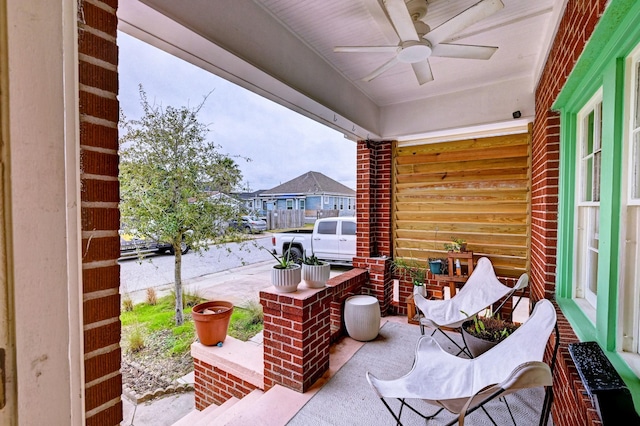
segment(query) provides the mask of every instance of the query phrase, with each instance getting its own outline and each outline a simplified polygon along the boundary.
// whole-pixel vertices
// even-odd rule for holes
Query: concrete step
[[[220,415],[214,416],[213,415],[204,417],[192,426],[208,426],[213,424],[222,426],[227,424],[235,418],[242,415],[245,411],[250,410],[257,400],[259,400],[264,394],[263,390],[256,389],[243,398],[235,405]]]
[[[252,400],[246,405],[245,401],[251,394],[241,400],[234,408],[235,415],[231,417],[231,409],[217,420],[221,421],[215,425],[236,426],[244,426],[248,425],[257,426],[280,426],[287,423],[309,399],[309,395],[302,394],[281,386],[276,385],[264,394],[258,399]]]
[[[212,419],[220,415],[237,403],[240,399],[233,397],[221,405],[217,405],[213,404],[201,411],[194,409],[185,416],[173,424],[173,426],[190,426],[200,424],[200,421],[211,416]]]

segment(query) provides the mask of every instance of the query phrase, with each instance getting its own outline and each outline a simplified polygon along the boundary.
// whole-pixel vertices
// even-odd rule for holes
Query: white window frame
[[[634,168],[634,161],[638,163],[635,170],[640,169],[640,139],[634,143],[634,138],[640,138],[640,88],[640,45],[627,57],[625,83],[626,90],[625,109],[625,128],[623,154],[624,162],[622,174],[621,225],[620,252],[620,271],[619,308],[617,350],[636,374],[640,374],[640,307],[637,302],[640,298],[640,268],[637,264],[640,258],[640,250],[638,242],[640,238],[640,188],[636,188],[635,196],[633,179],[630,173]]]
[[[598,246],[589,242],[599,240],[599,214],[600,206],[599,191],[600,185],[598,181],[598,195],[596,201],[593,196],[588,200],[584,199],[585,190],[587,183],[584,162],[592,160],[591,172],[595,173],[597,169],[594,165],[595,153],[602,150],[601,138],[602,108],[603,92],[601,87],[577,114],[577,122],[576,179],[576,205],[574,222],[575,230],[574,249],[575,281],[573,297],[576,302],[590,319],[595,322],[595,310],[597,306],[597,276]],[[585,140],[588,130],[586,122],[587,118],[593,111],[594,115],[594,123],[600,123],[600,132],[594,132],[594,147],[600,147],[585,155]],[[589,287],[589,279],[595,280],[596,292],[591,291]]]

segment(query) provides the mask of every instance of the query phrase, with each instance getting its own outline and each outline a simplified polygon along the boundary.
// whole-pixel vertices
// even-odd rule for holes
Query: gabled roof
[[[273,196],[285,194],[292,195],[325,194],[345,196],[355,196],[355,191],[348,187],[334,180],[319,172],[310,171],[302,175],[269,190],[262,192],[260,196]]]
[[[265,189],[251,192],[245,192],[235,193],[240,199],[245,200],[249,200],[253,199],[257,197],[262,193],[266,191]]]

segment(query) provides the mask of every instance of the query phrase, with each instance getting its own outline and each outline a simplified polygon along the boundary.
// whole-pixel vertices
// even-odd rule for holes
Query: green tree
[[[183,322],[182,282],[181,277],[182,255],[181,245],[186,243],[195,251],[207,250],[209,242],[224,231],[224,226],[231,217],[237,214],[237,206],[227,194],[241,182],[242,175],[235,161],[227,155],[220,153],[218,145],[206,140],[208,127],[198,121],[198,114],[207,98],[194,108],[169,106],[165,108],[148,102],[144,89],[140,86],[140,97],[143,114],[141,119],[127,121],[123,114],[121,118],[120,158],[121,226],[124,231],[140,237],[151,238],[171,244],[175,255],[175,323],[180,326]]]

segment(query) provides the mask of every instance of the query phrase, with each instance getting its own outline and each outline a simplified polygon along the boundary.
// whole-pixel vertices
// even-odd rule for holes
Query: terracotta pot
[[[199,340],[203,345],[212,346],[225,341],[231,316],[233,312],[233,304],[226,301],[209,301],[194,306],[192,310],[192,315]]]
[[[330,266],[327,262],[322,265],[312,265],[302,264],[302,278],[308,288],[321,288],[325,287],[330,275]]]
[[[288,293],[295,292],[301,280],[301,266],[297,264],[293,267],[286,269],[281,269],[273,267],[271,273],[271,281],[277,292],[284,293]]]

